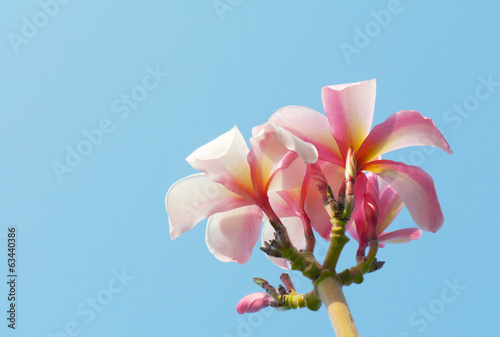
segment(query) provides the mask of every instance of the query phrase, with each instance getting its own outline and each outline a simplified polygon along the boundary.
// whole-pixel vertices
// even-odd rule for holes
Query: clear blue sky
[[[498,166],[500,86],[500,5],[494,1],[469,2],[401,1],[326,2],[218,1],[103,1],[35,0],[4,2],[0,14],[1,121],[0,220],[0,336],[68,336],[211,336],[334,335],[324,308],[315,313],[302,310],[239,316],[234,307],[242,296],[260,290],[251,280],[258,275],[277,285],[281,270],[272,265],[256,247],[252,260],[243,266],[218,262],[205,247],[205,221],[175,241],[170,241],[163,197],[172,183],[195,172],[183,159],[195,149],[237,125],[247,138],[253,126],[263,123],[278,107],[295,104],[322,110],[320,91],[322,86],[377,78],[378,88],[374,124],[379,123],[398,110],[414,109],[431,118],[445,135],[455,153],[450,156],[439,150],[409,148],[389,154],[386,158],[419,165],[433,176],[446,220],[438,234],[425,233],[417,242],[384,248],[378,256],[387,263],[382,270],[367,276],[363,285],[346,288],[346,296],[362,336],[497,336],[500,271],[497,255],[500,226],[497,215],[499,180],[493,167]],[[17,227],[17,331],[7,329],[7,259],[6,234],[11,226]],[[341,262],[346,268],[354,262],[355,243],[350,243]],[[414,225],[405,210],[396,221],[395,228]],[[298,289],[309,292],[310,285],[303,278]]]

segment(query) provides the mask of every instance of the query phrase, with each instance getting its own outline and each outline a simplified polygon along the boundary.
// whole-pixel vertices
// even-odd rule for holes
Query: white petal
[[[250,175],[250,169],[247,160],[249,149],[242,135],[236,126],[234,128],[210,142],[199,148],[186,158],[187,162],[196,169],[205,173],[212,180],[222,184],[228,189],[242,196],[247,197],[252,194],[252,185]]]
[[[273,124],[273,126],[278,137],[282,144],[290,151],[296,152],[301,158],[305,163],[312,164],[316,162],[318,158],[318,152],[313,144],[304,141],[300,139],[294,135],[290,132],[279,126]]]
[[[183,178],[172,185],[166,195],[165,202],[167,211],[169,218],[170,234],[172,239],[174,239],[192,228],[199,222],[207,218],[217,212],[222,212],[249,204],[249,202],[236,194],[228,190],[220,184],[212,181],[204,174],[200,173]]]
[[[259,238],[263,215],[261,209],[256,206],[253,205],[239,208],[222,213],[218,213],[211,216],[207,224],[206,239],[207,246],[212,254],[221,261],[226,262],[237,262],[240,264],[246,263],[251,257],[253,249]]]

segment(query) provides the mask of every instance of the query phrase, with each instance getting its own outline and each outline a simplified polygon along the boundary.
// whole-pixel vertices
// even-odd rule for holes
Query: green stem
[[[330,235],[330,244],[327,251],[325,259],[322,266],[324,269],[328,269],[335,270],[338,260],[343,249],[345,245],[350,239],[345,235],[345,227],[347,223],[348,219],[340,219],[332,218],[331,221],[333,226],[332,231]]]
[[[337,337],[359,337],[359,335],[352,316],[342,290],[342,286],[339,279],[333,271],[324,271],[320,277],[315,283],[315,288],[322,301],[325,305],[334,330]]]
[[[358,262],[356,265],[337,274],[340,280],[343,285],[347,286],[353,283],[359,284],[363,282],[364,278],[363,275],[374,271],[381,268],[382,263],[379,267],[375,264],[376,256],[378,249],[379,244],[377,240],[371,240],[369,243],[369,251],[368,255]]]
[[[369,251],[367,256],[366,261],[370,267],[374,263],[376,255],[378,251],[379,245],[378,240],[371,240],[369,243]]]

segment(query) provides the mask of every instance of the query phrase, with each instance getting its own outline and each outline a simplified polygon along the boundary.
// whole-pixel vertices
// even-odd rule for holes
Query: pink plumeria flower
[[[252,250],[259,238],[261,225],[264,213],[270,220],[279,221],[269,203],[268,192],[274,176],[280,171],[285,169],[300,156],[303,161],[310,163],[317,161],[317,152],[314,146],[301,140],[282,128],[267,124],[254,128],[251,140],[252,147],[250,151],[244,139],[236,127],[193,152],[186,160],[196,169],[203,172],[189,176],[173,184],[166,196],[166,205],[169,221],[171,238],[174,239],[192,228],[203,219],[209,218],[206,233],[206,243],[211,253],[220,260],[226,262],[233,261],[242,264],[249,260]],[[304,179],[302,177],[291,174],[288,179]]]
[[[377,240],[383,248],[385,243],[404,243],[421,238],[422,230],[418,228],[407,228],[390,232],[386,232],[386,230],[400,212],[403,206],[403,202],[392,186],[373,173],[369,172],[370,173],[358,175],[358,180],[360,184],[365,184],[366,190],[362,203],[353,217],[353,222],[349,229],[349,233],[359,244],[359,248],[357,254],[358,257],[364,257],[370,240]]]
[[[399,195],[408,209],[413,219],[423,230],[435,232],[441,228],[444,220],[432,178],[424,171],[418,167],[379,158],[384,153],[409,146],[435,146],[451,154],[452,152],[447,142],[431,120],[420,115],[417,111],[405,110],[394,113],[387,120],[370,130],[373,118],[376,88],[375,80],[363,82],[322,87],[322,99],[326,117],[310,108],[291,106],[280,109],[270,118],[269,122],[281,126],[305,141],[314,144],[319,154],[319,162],[333,190],[342,184],[346,156],[349,148],[353,148],[356,157],[358,174],[364,171],[373,172],[389,183]],[[355,200],[360,201],[357,194]]]
[[[271,302],[275,300],[274,298],[269,295],[265,293],[260,293],[256,293],[250,294],[241,299],[238,303],[236,309],[239,314],[250,313],[254,313],[269,306]]]

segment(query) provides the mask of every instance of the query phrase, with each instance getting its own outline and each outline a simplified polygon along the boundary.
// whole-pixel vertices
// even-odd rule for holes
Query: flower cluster
[[[356,83],[330,86],[322,88],[322,98],[325,115],[306,107],[288,106],[280,109],[269,118],[268,122],[253,129],[249,147],[236,127],[193,152],[186,160],[191,166],[202,172],[177,181],[166,194],[166,204],[172,240],[176,238],[207,218],[206,243],[211,253],[220,261],[244,263],[250,259],[254,247],[261,236],[264,251],[273,262],[284,268],[291,267],[310,274],[313,281],[325,270],[334,269],[336,262],[320,264],[308,255],[298,256],[303,252],[314,253],[315,233],[329,242],[336,232],[335,219],[344,221],[339,236],[346,230],[359,244],[356,261],[370,265],[358,267],[365,273],[374,270],[374,252],[365,253],[369,246],[383,247],[385,243],[401,243],[420,238],[422,231],[437,232],[444,221],[432,178],[420,168],[381,158],[385,153],[409,146],[435,146],[451,154],[450,147],[433,122],[416,111],[405,110],[394,113],[382,123],[372,128],[376,87],[375,80]],[[238,313],[253,312],[270,305],[275,306],[284,305],[279,296],[290,296],[289,292],[277,296],[261,293],[249,295],[238,304]],[[419,228],[410,228],[389,232],[385,231],[403,207],[407,208],[412,218]],[[353,208],[345,211],[350,204]]]

